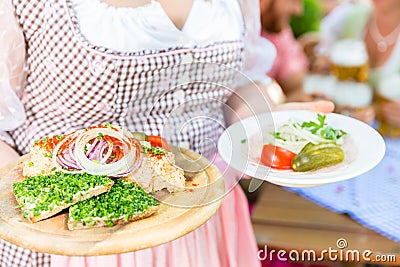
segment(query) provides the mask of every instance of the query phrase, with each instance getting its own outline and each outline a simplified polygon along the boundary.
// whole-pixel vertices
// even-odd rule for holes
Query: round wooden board
[[[68,213],[64,212],[53,217],[33,224],[22,218],[20,209],[14,208],[18,204],[15,199],[12,188],[13,183],[22,179],[21,175],[22,169],[20,164],[16,163],[0,169],[0,238],[19,246],[39,252],[72,256],[85,256],[104,255],[131,252],[156,246],[174,240],[191,232],[206,222],[218,209],[221,203],[224,192],[224,183],[221,174],[217,168],[195,152],[189,150],[171,147],[176,156],[177,165],[187,170],[192,170],[184,174],[192,178],[187,184],[188,190],[172,194],[164,194],[163,200],[157,213],[148,218],[121,225],[81,230],[68,230],[66,225]],[[28,160],[29,154],[20,158],[19,162]],[[199,167],[204,166],[200,171],[196,171]]]

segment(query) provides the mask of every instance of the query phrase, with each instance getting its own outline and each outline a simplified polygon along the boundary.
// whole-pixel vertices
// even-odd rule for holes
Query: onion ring
[[[95,126],[85,130],[81,130],[67,136],[57,144],[53,152],[53,163],[59,170],[69,173],[84,172],[94,175],[106,175],[112,177],[123,177],[135,171],[140,166],[142,159],[142,146],[132,135],[129,131],[125,131],[121,128],[117,127],[101,126]]]

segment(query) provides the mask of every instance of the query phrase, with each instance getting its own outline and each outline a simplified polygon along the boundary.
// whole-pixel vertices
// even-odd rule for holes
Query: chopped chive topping
[[[39,142],[39,140],[34,140],[34,144],[38,144]]]
[[[56,138],[58,140],[60,140],[64,137],[61,135],[57,135]]]
[[[97,136],[98,140],[101,140],[104,136],[104,134],[100,132],[98,134],[98,138]]]
[[[34,165],[34,163],[32,162],[28,162],[28,166],[31,167],[35,166]]]
[[[113,128],[113,125],[111,123],[107,122],[103,125],[110,128]]]
[[[114,159],[116,156],[117,155],[110,155],[109,158]]]
[[[56,174],[46,175],[39,175],[30,177],[13,184],[14,195],[19,199],[19,205],[23,212],[22,217],[37,216],[44,212],[53,210],[55,207],[60,206],[66,203],[73,203],[82,193],[99,186],[109,186],[112,180],[105,176],[91,175],[86,173],[70,174],[59,172],[54,173]]]
[[[42,137],[42,142],[45,143],[47,143],[48,139],[48,137],[44,137],[43,139]]]
[[[46,157],[52,158],[52,154],[50,153],[49,153],[46,152],[42,154]]]
[[[246,143],[247,140],[246,139],[242,139],[241,142],[242,144]]]
[[[132,217],[140,215],[155,206],[160,205],[153,197],[149,195],[141,188],[134,183],[129,183],[122,179],[117,179],[109,192],[108,192],[78,203],[70,207],[69,214],[70,215],[68,220],[76,226],[78,221],[84,225],[92,226],[97,224],[99,220],[104,221],[107,226],[113,226],[116,222],[122,218],[127,221]]]
[[[151,147],[146,146],[142,146],[143,150],[143,153],[148,154],[150,153],[154,155],[163,155],[168,153],[165,149],[158,147],[151,146]]]

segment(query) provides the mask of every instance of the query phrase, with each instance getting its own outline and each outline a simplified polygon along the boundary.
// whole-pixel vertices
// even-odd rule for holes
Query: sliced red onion
[[[70,135],[65,136],[55,147],[52,154],[52,158],[54,166],[59,170],[63,172],[70,173],[79,173],[83,172],[82,170],[76,161],[71,153],[73,142],[71,145],[71,142],[82,132],[80,131],[76,131],[76,132]],[[61,148],[66,142],[68,146],[65,147],[66,151],[60,151]],[[69,155],[68,159],[66,159],[66,155]]]
[[[133,172],[140,166],[142,158],[141,152],[142,148],[139,142],[135,140],[129,131],[124,132],[121,128],[99,127],[94,127],[81,131],[77,132],[70,136],[65,137],[65,139],[59,142],[53,152],[53,162],[57,168],[64,172],[84,172],[95,175],[105,175],[113,177],[120,177],[125,176]],[[119,159],[109,157],[120,149],[124,156]],[[66,146],[65,151],[58,153],[63,145]],[[92,142],[85,153],[85,147],[91,140]],[[113,139],[119,140],[114,143]],[[98,140],[99,135],[102,139]],[[107,136],[113,138],[106,138]]]
[[[89,147],[87,149],[86,156],[89,156],[93,150],[96,146],[97,142],[98,144],[98,139],[96,138],[90,145],[89,143]]]

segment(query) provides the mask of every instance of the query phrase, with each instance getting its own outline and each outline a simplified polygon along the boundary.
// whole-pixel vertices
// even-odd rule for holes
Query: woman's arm
[[[295,102],[292,102],[277,104],[272,101],[270,96],[271,88],[278,86],[276,82],[272,82],[268,84],[254,83],[249,83],[238,88],[235,92],[228,100],[224,110],[225,120],[228,126],[231,124],[248,117],[263,113],[281,110],[309,110],[327,113],[334,111],[334,104],[330,101]]]
[[[14,15],[11,2],[10,0],[2,0],[0,3],[0,25],[3,25],[0,29],[0,109],[3,116],[0,120],[0,167],[16,160],[20,156],[9,144],[14,142],[6,132],[19,126],[25,119],[25,115],[23,107],[19,99],[16,94],[21,88],[22,83],[24,76],[25,50],[25,42],[22,32]]]
[[[291,101],[311,101],[312,97],[306,94],[303,88],[304,81],[307,74],[307,69],[302,69],[304,70],[299,70],[287,76],[277,78],[277,82],[286,90],[284,90],[287,98],[286,100],[290,102]]]
[[[276,51],[273,45],[268,41],[261,37],[261,29],[259,1],[255,0],[241,0],[241,6],[246,26],[246,37],[245,42],[246,58],[244,71],[245,75],[241,75],[239,86],[228,100],[224,108],[225,121],[228,126],[233,123],[250,116],[275,110],[296,109],[305,109],[323,112],[331,112],[334,108],[334,104],[329,101],[305,102],[299,103],[295,102],[291,103],[283,104],[282,90],[278,84],[267,77],[266,74],[269,71],[276,56]]]

